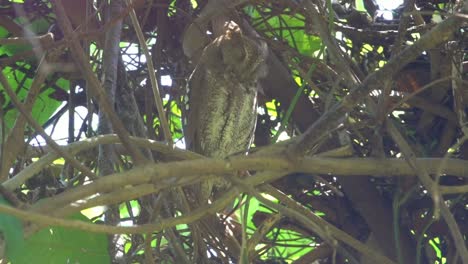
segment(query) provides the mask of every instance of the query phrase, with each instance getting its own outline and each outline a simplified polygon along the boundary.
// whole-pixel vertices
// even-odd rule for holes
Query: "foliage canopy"
[[[459,0],[406,0],[402,6],[392,11],[393,20],[385,19],[373,0],[282,0],[274,1],[252,0],[229,1],[195,0],[113,1],[65,0],[0,0],[0,232],[4,247],[0,253],[12,263],[179,263],[468,263],[466,243],[468,231],[468,142],[468,92],[466,80],[466,19],[468,2]],[[265,43],[268,48],[266,76],[260,79],[255,136],[248,155],[241,153],[221,159],[211,159],[184,149],[183,113],[187,108],[185,97],[188,80],[197,67],[197,54],[215,39],[220,21],[234,21],[248,40]],[[198,204],[196,183],[222,176],[231,187],[212,196],[209,203]]]

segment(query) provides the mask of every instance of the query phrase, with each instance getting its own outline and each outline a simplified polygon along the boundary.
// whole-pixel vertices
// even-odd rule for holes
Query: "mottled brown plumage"
[[[223,158],[232,154],[247,151],[252,141],[256,118],[257,95],[258,87],[257,80],[264,76],[265,68],[266,49],[265,45],[243,35],[239,27],[232,22],[224,34],[213,41],[205,48],[195,69],[190,78],[188,85],[188,108],[185,112],[186,121],[185,130],[185,140],[187,148],[191,150],[209,157]]]

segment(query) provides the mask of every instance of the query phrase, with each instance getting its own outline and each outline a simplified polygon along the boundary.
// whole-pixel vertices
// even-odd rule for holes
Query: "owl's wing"
[[[191,75],[187,84],[187,95],[188,100],[185,101],[185,108],[183,111],[183,122],[184,136],[186,147],[186,149],[191,150],[197,152],[197,147],[193,145],[198,142],[197,137],[198,120],[199,116],[200,106],[196,103],[200,101],[201,92],[203,81],[203,74],[204,70],[202,65],[198,65]]]

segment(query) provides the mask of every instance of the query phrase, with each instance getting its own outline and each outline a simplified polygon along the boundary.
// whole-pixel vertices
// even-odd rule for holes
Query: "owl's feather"
[[[244,36],[237,26],[227,30],[225,35],[220,36],[206,47],[196,68],[192,74],[188,83],[189,96],[189,108],[186,112],[185,137],[187,148],[204,155],[211,157],[224,157],[240,151],[246,151],[251,140],[255,126],[256,110],[257,82],[261,75],[260,70],[264,68],[265,52],[265,47]]]
[[[243,35],[237,25],[227,29],[225,34],[215,39],[204,49],[199,62],[188,82],[189,98],[188,102],[189,108],[185,111],[186,121],[184,130],[186,146],[191,150],[209,157],[223,158],[236,153],[247,151],[252,141],[255,128],[258,84],[258,79],[262,77],[265,68],[266,50],[265,46]]]

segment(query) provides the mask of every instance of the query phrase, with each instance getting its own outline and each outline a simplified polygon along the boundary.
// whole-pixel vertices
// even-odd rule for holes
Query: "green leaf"
[[[25,264],[30,263],[43,264],[83,263],[92,264],[111,263],[110,257],[107,251],[108,245],[107,235],[88,232],[80,230],[61,227],[47,227],[36,233],[27,239],[23,248],[19,251],[15,251],[15,255],[11,256],[10,261],[14,264]],[[90,220],[81,214],[70,217],[72,219],[86,222],[90,222]]]
[[[58,108],[61,104],[61,102],[49,97],[55,90],[52,88],[43,88],[41,92],[37,97],[35,104],[33,106],[31,114],[36,121],[42,126]],[[6,67],[3,72],[7,78],[8,82],[12,88],[17,90],[17,97],[23,102],[27,95],[32,83],[32,79],[27,77],[24,73],[18,70],[14,71],[10,67]],[[10,129],[12,128],[19,113],[15,107],[6,112],[4,118],[6,127]],[[54,83],[65,91],[69,91],[69,81],[64,79],[59,79]],[[5,99],[7,104],[11,103],[8,95]],[[2,91],[4,87],[0,87],[0,91]]]
[[[366,10],[364,5],[363,0],[357,0],[355,1],[356,9],[356,10],[360,11],[364,11],[367,12],[367,10]]]
[[[19,25],[28,23],[27,27],[23,25],[31,34],[40,35],[46,32],[50,26],[50,24],[45,18],[41,18],[35,20],[30,23],[27,21],[21,21],[25,19],[16,19],[16,21]],[[5,54],[9,56],[12,56],[19,53],[27,51],[32,49],[32,44],[12,44],[10,45],[2,45],[0,51],[0,55]],[[1,38],[7,37],[10,33],[2,27],[0,33]],[[35,60],[36,58],[32,56],[31,60]],[[14,36],[17,37],[19,36]]]
[[[312,56],[312,54],[320,49],[322,45],[322,41],[319,37],[308,34],[302,29],[305,28],[305,19],[299,15],[292,16],[290,15],[282,15],[284,14],[270,18],[265,22],[269,24],[268,26],[263,23],[258,25],[258,30],[262,31],[266,31],[266,34],[271,35],[270,32],[273,32],[273,35],[277,36],[281,36],[279,38],[286,41],[290,46],[296,48],[300,53],[305,55]],[[253,18],[258,18],[262,17],[256,12],[249,12]]]
[[[21,221],[17,218],[13,216],[6,214],[0,213],[0,233],[3,234],[3,237],[6,244],[6,250],[5,254],[8,259],[12,259],[13,256],[18,254],[23,251],[24,244],[23,231],[23,227]],[[0,196],[0,204],[5,205],[10,205],[4,198]]]

